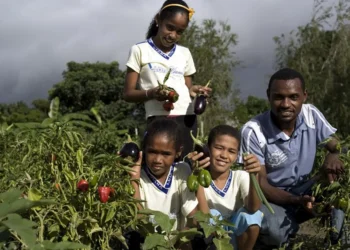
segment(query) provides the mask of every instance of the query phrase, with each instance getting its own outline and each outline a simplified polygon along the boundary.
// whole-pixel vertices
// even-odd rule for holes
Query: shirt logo
[[[288,158],[286,154],[284,152],[277,150],[276,151],[272,153],[268,153],[268,157],[266,159],[267,165],[272,166],[270,167],[275,167],[280,165],[285,162]]]

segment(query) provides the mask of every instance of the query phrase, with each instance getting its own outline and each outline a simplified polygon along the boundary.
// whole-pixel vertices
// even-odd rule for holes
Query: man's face
[[[278,123],[283,124],[295,123],[296,119],[302,108],[302,104],[306,101],[307,95],[306,91],[303,90],[301,81],[297,78],[289,80],[274,80],[271,84],[270,89],[268,89],[267,93],[270,104],[271,110],[277,120]]]

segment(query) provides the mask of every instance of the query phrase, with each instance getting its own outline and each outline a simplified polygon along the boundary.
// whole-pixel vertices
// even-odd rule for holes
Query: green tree
[[[32,106],[33,104],[34,108],[46,114],[49,112],[50,108],[50,104],[49,100],[45,99],[37,99],[32,101]]]
[[[245,102],[243,101],[237,101],[235,107],[235,109],[233,115],[235,121],[235,125],[239,127],[243,125],[249,120],[255,116],[269,110],[269,104],[267,100],[253,96],[248,96],[247,100]]]
[[[144,112],[142,106],[125,102],[122,98],[125,78],[125,72],[121,71],[117,62],[107,63],[98,62],[96,63],[83,62],[85,63],[69,62],[66,69],[63,73],[63,81],[55,85],[49,92],[49,100],[57,96],[60,100],[60,111],[62,114],[89,110],[93,107],[98,107],[99,112],[104,120],[115,119],[117,128],[125,128],[131,126],[137,127],[141,120],[144,124]]]
[[[350,104],[349,98],[350,92],[350,72],[348,68],[350,64],[350,34],[349,19],[350,7],[347,0],[340,0],[337,5],[326,7],[327,1],[315,1],[314,15],[309,23],[303,26],[298,27],[297,31],[292,31],[289,36],[283,35],[274,38],[277,45],[276,54],[276,63],[278,68],[287,67],[293,68],[301,72],[305,79],[307,89],[309,94],[308,101],[316,106],[321,110],[332,125],[338,128],[338,132],[342,134],[349,134],[350,130],[348,123],[350,116],[349,108]]]
[[[231,31],[231,27],[227,23],[221,22],[218,23],[213,20],[204,20],[201,25],[191,21],[191,23],[182,37],[180,43],[190,49],[194,60],[197,71],[194,78],[194,84],[205,85],[211,79],[212,81],[210,86],[213,90],[213,94],[209,101],[206,112],[198,118],[206,124],[205,131],[216,125],[227,121],[234,108],[234,103],[239,96],[239,90],[233,85],[233,69],[239,62],[234,56],[234,47],[237,43],[237,35]]]

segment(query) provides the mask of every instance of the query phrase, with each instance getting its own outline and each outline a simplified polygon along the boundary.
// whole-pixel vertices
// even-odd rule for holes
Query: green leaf
[[[200,211],[197,211],[194,216],[195,220],[199,222],[206,222],[208,224],[211,217],[211,215],[210,214],[206,214]]]
[[[57,119],[59,114],[59,107],[60,101],[58,97],[55,97],[55,98],[51,100],[50,106],[50,110],[48,114],[49,117],[55,119]]]
[[[144,209],[138,212],[142,214],[154,215],[154,220],[158,226],[159,225],[166,233],[170,233],[174,224],[175,220],[169,218],[169,216],[159,211],[156,211],[148,209]]]
[[[37,231],[32,228],[37,225],[37,224],[29,220],[22,218],[20,215],[16,214],[8,214],[7,216],[7,220],[2,221],[1,223],[10,229],[15,231],[20,237],[27,246],[31,248],[35,245],[36,237],[36,232]]]
[[[49,200],[31,201],[27,199],[19,199],[9,204],[7,203],[1,203],[0,206],[0,218],[1,218],[11,213],[20,213],[25,211],[30,208],[38,206],[46,205],[57,204],[53,201]]]
[[[152,234],[148,236],[147,236],[143,245],[143,250],[148,250],[155,249],[155,248],[160,246],[165,247],[167,247],[167,243],[164,237],[164,235],[156,234]]]
[[[230,242],[230,238],[222,238],[220,239],[214,238],[213,241],[215,245],[217,250],[234,250],[233,246]]]
[[[113,219],[116,213],[116,211],[115,207],[111,207],[108,212],[106,216],[105,223]]]
[[[209,237],[210,235],[216,231],[216,228],[214,226],[208,225],[210,224],[203,222],[201,222],[199,223],[203,230],[205,235],[205,237]]]
[[[42,194],[36,189],[35,188],[31,188],[30,190],[29,188],[28,195],[28,199],[32,201],[38,201],[42,198]]]
[[[49,241],[45,241],[41,243],[36,245],[32,250],[61,250],[80,249],[90,249],[89,246],[79,243],[64,241],[56,243],[54,243]]]
[[[0,199],[1,201],[10,203],[16,200],[21,196],[22,192],[21,190],[17,189],[11,189],[5,192],[0,194]]]

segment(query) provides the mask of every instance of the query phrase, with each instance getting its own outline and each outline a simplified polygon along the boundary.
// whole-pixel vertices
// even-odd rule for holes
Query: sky
[[[82,62],[87,61],[92,62],[101,61],[105,62],[118,61],[121,69],[125,69],[125,65],[130,47],[134,44],[143,40],[150,21],[161,6],[164,1],[154,0],[0,0],[0,103],[8,103],[22,100],[28,103],[37,98],[47,98],[49,89],[56,83],[62,80],[62,73],[66,68],[66,63],[70,61]],[[249,95],[264,97],[269,76],[274,73],[275,47],[273,37],[290,31],[309,22],[313,9],[314,0],[187,0],[188,5],[195,9],[194,20],[199,23],[203,20],[208,18],[220,21],[225,21],[231,25],[231,30],[238,35],[238,44],[234,49],[237,56],[243,63],[241,67],[234,70],[234,82],[240,87],[242,99]]]

